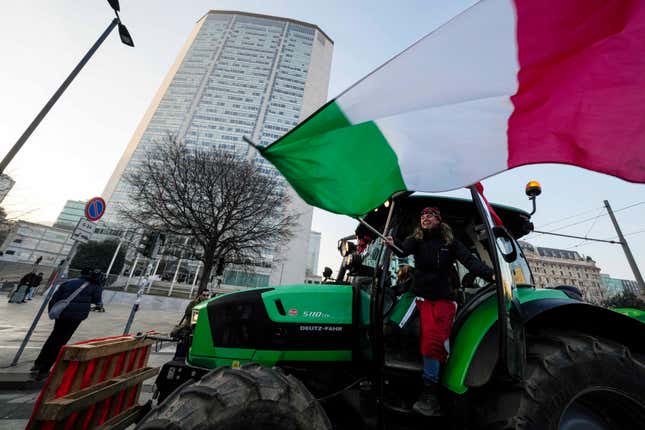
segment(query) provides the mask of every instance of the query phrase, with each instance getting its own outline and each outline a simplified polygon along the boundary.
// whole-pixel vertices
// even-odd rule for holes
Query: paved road
[[[53,321],[49,320],[45,311],[17,366],[10,369],[4,368],[10,364],[42,301],[40,296],[24,304],[9,304],[6,295],[0,295],[0,372],[27,372],[53,327]],[[82,323],[70,342],[122,334],[132,305],[121,303],[136,300],[133,293],[130,298],[122,296],[119,304],[106,304],[106,313],[91,312],[89,317]],[[38,393],[37,389],[29,390],[0,390],[0,429],[24,429],[31,412]],[[168,333],[181,317],[182,313],[168,308],[181,308],[183,304],[183,303],[166,303],[162,306],[155,304],[141,307],[134,320],[131,332],[135,333],[150,330],[156,330],[162,333]],[[150,365],[159,366],[169,359],[174,349],[173,345],[168,345],[158,352],[151,355]],[[148,380],[142,391],[142,401],[146,401],[151,395],[152,389],[151,384],[153,380]]]

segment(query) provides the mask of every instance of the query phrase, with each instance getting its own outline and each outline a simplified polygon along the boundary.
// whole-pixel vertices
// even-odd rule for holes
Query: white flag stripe
[[[503,96],[438,107],[394,116],[375,121],[381,131],[397,155],[402,176],[408,190],[442,191],[460,188],[466,183],[475,183],[481,178],[507,169],[508,150],[507,141],[508,119],[514,109],[509,97]]]
[[[354,124],[432,107],[500,96],[510,96],[516,93],[518,87],[517,76],[519,65],[517,56],[516,19],[515,7],[511,0],[486,0],[476,4],[415,44],[342,94],[336,101],[350,121]]]

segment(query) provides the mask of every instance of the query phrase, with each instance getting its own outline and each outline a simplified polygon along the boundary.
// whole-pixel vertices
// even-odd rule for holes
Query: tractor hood
[[[354,342],[354,328],[352,323],[353,295],[351,285],[305,284],[251,289],[219,296],[194,307],[199,313],[188,360],[197,364],[202,358],[210,357],[226,358],[230,353],[240,360],[253,360],[262,351],[273,351],[283,360],[287,351],[350,351]]]

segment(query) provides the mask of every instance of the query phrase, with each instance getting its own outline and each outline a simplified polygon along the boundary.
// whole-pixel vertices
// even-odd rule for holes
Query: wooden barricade
[[[131,336],[118,336],[87,341],[63,347],[51,372],[38,398],[26,430],[95,429],[104,430],[118,428],[123,428],[137,417],[141,407],[138,403],[142,382],[158,373],[158,368],[147,367],[151,344],[153,340]]]

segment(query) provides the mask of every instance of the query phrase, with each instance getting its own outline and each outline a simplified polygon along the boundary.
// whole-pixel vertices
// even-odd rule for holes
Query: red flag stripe
[[[511,99],[514,105],[514,111],[509,120],[508,136],[509,150],[508,167],[544,162],[566,163],[609,174],[634,182],[645,182],[645,2],[636,0],[585,0],[525,1],[515,0],[517,19],[517,37],[520,68],[518,75],[519,90]]]
[[[494,222],[497,226],[503,226],[503,222],[487,199],[484,194],[484,190],[483,186],[479,181],[475,186],[478,192],[482,198],[487,207],[488,211],[489,211]]]

